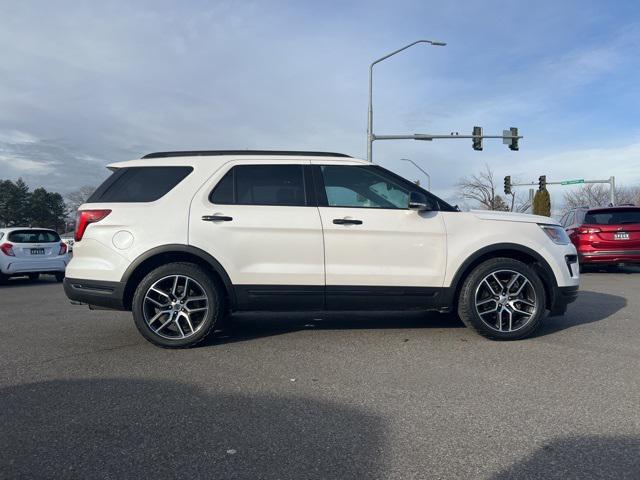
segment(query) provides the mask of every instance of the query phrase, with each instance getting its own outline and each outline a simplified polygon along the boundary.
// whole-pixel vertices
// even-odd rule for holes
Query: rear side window
[[[29,230],[18,230],[10,232],[7,237],[7,240],[13,243],[54,243],[60,241],[60,237],[56,232],[47,230],[40,230],[33,229]]]
[[[304,174],[302,165],[240,165],[232,168],[219,182],[209,197],[210,201],[215,204],[262,205],[285,206],[302,206],[306,205]]]
[[[129,167],[116,170],[94,193],[87,201],[87,203],[113,203],[136,202],[152,202],[164,196],[193,171],[193,167],[175,166],[161,167]]]
[[[594,225],[608,225],[631,224],[640,224],[640,209],[636,208],[625,208],[623,209],[612,209],[588,211],[585,216],[584,223]]]

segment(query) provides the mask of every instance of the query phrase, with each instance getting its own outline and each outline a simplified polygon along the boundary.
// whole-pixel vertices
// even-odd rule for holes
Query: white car
[[[341,154],[318,152],[225,151],[157,152],[139,159],[109,165],[113,173],[79,210],[74,250],[64,285],[67,296],[76,303],[132,311],[136,326],[147,340],[164,347],[189,347],[204,339],[230,311],[337,310],[432,310],[457,312],[465,324],[488,338],[506,340],[527,337],[539,327],[547,313],[562,314],[578,294],[579,274],[576,251],[561,226],[549,217],[485,211],[463,213],[413,183],[381,167]]]
[[[37,279],[41,273],[54,275],[57,281],[62,282],[65,275],[65,270],[69,260],[66,243],[62,242],[59,235],[53,230],[38,228],[22,227],[0,228],[0,283],[4,283],[9,277],[27,275],[32,279]]]

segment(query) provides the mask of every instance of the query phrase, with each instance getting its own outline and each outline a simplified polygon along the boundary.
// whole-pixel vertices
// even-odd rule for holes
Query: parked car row
[[[66,267],[69,261],[68,249],[67,244],[63,242],[57,232],[48,229],[36,228],[15,227],[0,229],[0,283],[5,282],[8,278],[16,276],[28,276],[32,279],[37,279],[40,274],[53,274],[58,282],[63,282]]]

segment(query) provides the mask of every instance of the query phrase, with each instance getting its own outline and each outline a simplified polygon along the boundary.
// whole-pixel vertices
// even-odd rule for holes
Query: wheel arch
[[[123,274],[121,282],[124,286],[123,299],[123,304],[126,309],[131,309],[132,300],[136,287],[145,275],[158,266],[171,262],[187,262],[194,263],[204,268],[223,288],[226,299],[231,309],[235,309],[236,301],[233,287],[230,277],[222,265],[212,256],[203,250],[193,246],[178,244],[171,244],[152,248],[135,259]]]
[[[533,268],[540,277],[545,289],[546,303],[546,307],[550,309],[555,300],[555,293],[557,289],[557,281],[552,269],[549,264],[539,253],[532,249],[522,245],[510,243],[500,243],[486,246],[478,250],[468,257],[458,268],[451,281],[451,288],[453,291],[452,301],[454,309],[457,304],[461,288],[464,281],[477,265],[489,259],[500,257],[510,258],[521,261]]]

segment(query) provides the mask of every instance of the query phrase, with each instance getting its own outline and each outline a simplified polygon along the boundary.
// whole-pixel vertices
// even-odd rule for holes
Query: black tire
[[[136,289],[132,304],[132,311],[135,324],[139,331],[147,340],[156,345],[165,348],[189,348],[195,346],[206,338],[222,320],[226,310],[222,288],[209,274],[197,265],[190,263],[175,262],[158,267],[145,276]],[[176,276],[191,278],[197,287],[202,289],[207,298],[208,309],[194,328],[195,333],[190,333],[187,338],[167,338],[150,327],[145,316],[145,312],[149,316],[148,310],[150,306],[145,306],[145,297],[153,285],[167,277]],[[183,333],[182,322],[174,320],[167,328],[173,328],[173,323],[177,323],[176,329]],[[170,313],[168,317],[159,317],[162,323],[171,318]],[[184,332],[188,332],[184,325]]]
[[[56,272],[55,274],[55,278],[58,283],[64,282],[63,281],[65,277],[65,273],[63,272]]]
[[[458,301],[458,315],[466,326],[473,329],[481,335],[492,340],[515,340],[525,338],[532,335],[541,325],[546,315],[546,296],[544,286],[539,276],[534,270],[524,263],[514,259],[501,257],[488,260],[476,266],[463,282]],[[492,327],[488,325],[489,321],[485,322],[477,309],[486,307],[476,307],[476,293],[480,291],[481,284],[485,278],[493,273],[503,271],[515,272],[525,277],[530,282],[530,286],[525,286],[529,292],[533,291],[535,295],[534,302],[535,306],[534,313],[521,322],[521,326],[510,331],[499,331],[497,326],[502,327],[502,313],[499,320]],[[499,300],[487,300],[495,303],[496,310],[500,307]],[[519,308],[525,310],[529,307],[518,304]],[[491,319],[490,313],[484,318]],[[488,309],[493,305],[489,302]]]
[[[38,280],[40,276],[40,274],[38,273],[29,273],[28,276],[29,280],[34,281]]]
[[[9,277],[10,276],[0,273],[0,285],[5,285],[8,283]]]

